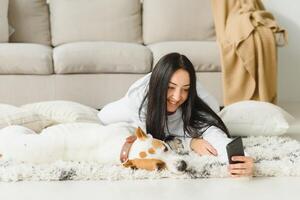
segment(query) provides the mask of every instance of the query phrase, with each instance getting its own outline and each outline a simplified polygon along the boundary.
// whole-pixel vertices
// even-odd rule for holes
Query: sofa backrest
[[[14,33],[10,37],[10,42],[35,43],[49,45],[51,44],[50,28],[49,15],[48,4],[47,6],[46,0],[9,0],[9,8],[8,12],[9,24],[14,28]]]
[[[142,42],[141,13],[141,5],[140,0],[68,0],[70,1],[62,0],[52,0],[49,2],[50,6],[52,43],[55,46],[65,43],[71,42],[88,41],[106,41],[129,42],[140,43]]]
[[[166,41],[202,41],[215,39],[215,32],[210,0],[87,0],[48,0],[50,5],[47,4],[47,0],[9,0],[8,19],[10,25],[14,28],[14,32],[10,37],[10,42],[34,43],[50,45],[56,46],[64,43],[86,41],[111,41],[141,43],[149,44]]]
[[[168,41],[181,41],[204,40],[214,40],[215,38],[214,22],[212,14],[211,4],[210,0],[143,0],[143,38],[145,44],[149,44],[157,42]]]

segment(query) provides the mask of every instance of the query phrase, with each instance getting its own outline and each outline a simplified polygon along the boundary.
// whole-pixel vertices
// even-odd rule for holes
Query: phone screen
[[[240,163],[240,161],[232,161],[231,158],[233,156],[244,156],[244,150],[243,146],[242,139],[241,137],[238,137],[236,138],[229,143],[228,143],[226,147],[228,158],[230,164]]]

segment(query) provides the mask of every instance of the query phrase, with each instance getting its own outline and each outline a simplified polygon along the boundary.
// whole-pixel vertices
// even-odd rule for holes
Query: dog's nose
[[[177,162],[177,166],[176,166],[178,171],[182,171],[186,170],[187,166],[187,163],[183,160],[181,160]]]

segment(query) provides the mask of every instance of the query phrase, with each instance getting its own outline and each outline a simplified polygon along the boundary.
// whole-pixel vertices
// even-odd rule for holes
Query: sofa
[[[197,72],[197,76],[203,84],[218,100],[222,104],[221,70],[218,46],[215,40],[214,22],[211,9],[210,0],[88,0],[0,0],[0,102],[12,104],[16,106],[33,102],[55,100],[66,100],[75,101],[96,108],[101,108],[106,104],[122,97],[133,82],[151,71],[160,57],[171,52],[178,52],[186,55],[193,63]]]

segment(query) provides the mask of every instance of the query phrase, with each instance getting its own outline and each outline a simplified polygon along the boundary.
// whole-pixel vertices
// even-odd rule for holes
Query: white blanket
[[[101,161],[111,163],[111,162],[118,163],[119,161],[119,153],[126,137],[134,133],[134,128],[124,123],[120,123],[107,126],[103,126],[95,123],[68,123],[52,126],[45,129],[39,134],[38,134],[27,128],[20,126],[10,126],[0,130],[0,154],[2,155],[1,159],[7,160],[22,161],[36,163],[48,163],[60,160],[87,161]],[[98,151],[107,152],[107,154],[97,153]]]

